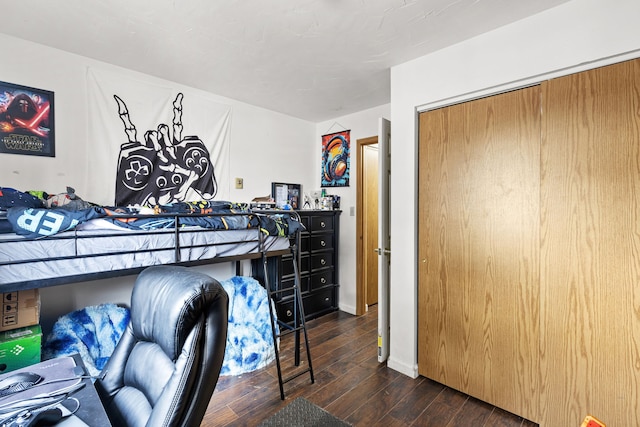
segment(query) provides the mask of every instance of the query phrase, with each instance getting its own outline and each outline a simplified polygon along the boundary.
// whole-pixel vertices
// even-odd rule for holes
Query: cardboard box
[[[0,374],[41,362],[41,340],[42,334],[40,324],[8,331],[0,332]]]
[[[40,297],[38,289],[25,290],[12,292],[2,294],[3,300],[2,317],[0,323],[0,331],[4,331],[39,324],[40,318]]]

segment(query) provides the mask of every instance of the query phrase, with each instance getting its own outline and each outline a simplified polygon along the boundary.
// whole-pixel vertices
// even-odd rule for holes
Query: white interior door
[[[383,362],[388,358],[389,352],[389,276],[390,256],[389,213],[389,186],[391,174],[390,167],[390,148],[391,122],[380,117],[378,135],[378,160],[379,164],[378,177],[379,181],[378,190],[378,203],[379,215],[378,238],[379,245],[377,252],[379,256],[378,269],[378,361]]]

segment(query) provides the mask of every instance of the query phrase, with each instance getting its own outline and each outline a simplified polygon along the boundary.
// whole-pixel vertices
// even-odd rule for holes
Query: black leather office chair
[[[131,321],[102,372],[104,377],[96,381],[95,385],[113,425],[130,427],[137,426],[199,426],[216,385],[224,357],[228,322],[228,297],[223,288],[215,279],[184,267],[170,266],[159,266],[146,269],[138,277],[134,285],[131,301]]]

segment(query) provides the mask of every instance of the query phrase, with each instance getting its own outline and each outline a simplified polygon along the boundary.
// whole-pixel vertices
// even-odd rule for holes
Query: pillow
[[[16,234],[22,235],[32,238],[44,237],[75,228],[79,223],[104,216],[104,211],[100,208],[91,208],[77,211],[62,209],[44,209],[24,208],[12,207],[7,212],[7,217],[12,226],[13,230]]]
[[[4,187],[0,187],[0,209],[6,209],[14,207],[43,208],[43,200],[33,195],[10,188]]]
[[[61,208],[73,210],[79,210],[86,209],[92,207],[92,204],[83,200],[83,199],[75,194],[75,190],[71,187],[67,187],[67,193],[61,193],[56,195],[48,196],[44,202],[45,207],[50,208]]]

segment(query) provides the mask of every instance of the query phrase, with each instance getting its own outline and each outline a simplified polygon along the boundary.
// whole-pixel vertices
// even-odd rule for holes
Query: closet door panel
[[[535,421],[538,413],[539,270],[540,96],[538,86],[423,113],[420,117],[419,178],[419,374]]]
[[[542,426],[561,426],[578,425],[587,414],[592,414],[612,426],[640,426],[640,102],[640,62],[635,60],[552,80],[543,84],[543,135],[541,155],[541,332],[541,394]]]

